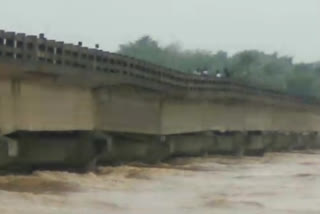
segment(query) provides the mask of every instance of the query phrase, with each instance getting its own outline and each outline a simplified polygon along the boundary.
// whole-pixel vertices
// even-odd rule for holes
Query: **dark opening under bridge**
[[[317,148],[320,144],[318,137],[320,126],[320,101],[312,98],[306,99],[229,80],[188,74],[117,54],[56,41],[40,37],[11,32],[0,31],[0,168],[21,167],[31,168],[64,166],[71,167],[90,167],[98,162],[103,163],[123,162],[136,160],[153,162],[180,155],[196,155],[216,153],[221,154],[262,154],[267,150],[282,150],[308,148]]]

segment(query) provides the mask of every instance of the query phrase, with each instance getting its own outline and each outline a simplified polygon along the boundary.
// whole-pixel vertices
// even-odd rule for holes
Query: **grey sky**
[[[289,55],[294,57],[297,62],[303,61],[307,62],[320,60],[320,0],[89,0],[0,0],[0,29],[17,31],[32,34],[45,33],[48,38],[72,42],[83,41],[85,45],[93,47],[94,43],[99,43],[104,50],[116,51],[119,44],[134,40],[142,35],[149,34],[163,44],[179,41],[184,48],[191,49],[199,48],[213,51],[224,50],[230,53],[246,49],[258,49],[269,53],[277,51],[282,55]]]

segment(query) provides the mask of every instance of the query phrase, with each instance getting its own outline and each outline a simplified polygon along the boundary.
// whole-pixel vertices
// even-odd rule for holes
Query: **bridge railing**
[[[212,91],[213,93],[219,91],[236,91],[250,94],[267,95],[279,99],[290,99],[296,101],[320,104],[318,100],[312,97],[305,97],[303,98],[282,92],[269,89],[263,88],[246,83],[223,79],[218,79],[214,77],[210,76],[205,77],[197,75],[182,72],[167,68],[130,57],[91,48],[84,47],[80,44],[76,45],[53,40],[49,40],[42,36],[25,35],[21,33],[9,32],[0,30],[0,59],[4,59],[16,60],[22,62],[30,62],[42,65],[54,65],[58,66],[71,67],[80,71],[93,72],[100,72],[117,75],[123,79],[128,79],[132,82],[138,81],[147,84],[154,84],[160,87],[179,90],[204,91]]]

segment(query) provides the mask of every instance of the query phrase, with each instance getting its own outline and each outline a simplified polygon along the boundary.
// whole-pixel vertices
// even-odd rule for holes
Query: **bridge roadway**
[[[0,167],[7,168],[11,166],[48,167],[93,165],[97,162],[106,163],[140,160],[153,162],[180,155],[195,155],[215,153],[250,154],[262,154],[267,150],[282,150],[300,148],[317,148],[320,125],[320,101],[312,98],[302,98],[229,80],[188,74],[117,54],[51,40],[45,38],[0,30],[0,130],[2,136],[0,140]]]

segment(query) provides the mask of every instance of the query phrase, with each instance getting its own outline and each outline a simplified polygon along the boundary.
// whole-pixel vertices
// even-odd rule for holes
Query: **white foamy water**
[[[255,213],[259,214],[268,213],[299,213],[303,214],[314,213],[320,213],[320,153],[311,154],[287,153],[269,154],[262,158],[250,157],[239,158],[215,157],[179,159],[167,164],[160,164],[152,167],[138,166],[102,167],[98,173],[79,174],[64,172],[53,172],[41,171],[28,176],[0,176],[0,214],[18,213],[31,214],[37,213],[42,214],[82,214],[91,213],[104,214],[109,213],[113,214],[150,213],[158,214],[207,213],[241,213],[246,214]]]

